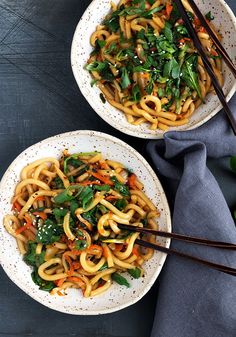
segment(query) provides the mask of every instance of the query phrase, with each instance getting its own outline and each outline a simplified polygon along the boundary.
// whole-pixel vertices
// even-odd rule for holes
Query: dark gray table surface
[[[83,0],[0,0],[0,177],[14,158],[25,148],[47,137],[63,132],[79,129],[90,129],[102,131],[118,137],[136,148],[141,154],[144,150],[145,141],[122,134],[108,125],[94,113],[79,91],[73,77],[70,65],[70,48],[74,30],[79,19],[90,1]],[[50,310],[33,300],[11,282],[1,268],[0,273],[0,336],[50,336],[107,337],[148,337],[151,329],[158,292],[158,280],[146,296],[136,304],[117,313],[99,316],[71,316]],[[232,187],[235,183],[235,177],[228,169],[228,158],[220,160],[209,160],[208,163],[216,177],[224,193],[229,205],[232,209],[236,201]],[[227,0],[232,9],[236,12],[236,0]],[[164,188],[166,181],[162,181]]]

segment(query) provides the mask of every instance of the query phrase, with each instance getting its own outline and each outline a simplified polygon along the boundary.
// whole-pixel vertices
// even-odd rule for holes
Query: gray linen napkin
[[[236,154],[236,138],[233,134],[222,111],[213,119],[203,126],[195,130],[186,132],[167,132],[163,141],[149,141],[146,150],[158,174],[167,177],[169,188],[173,187],[172,191],[174,199],[173,222],[173,231],[183,234],[236,243],[236,231],[233,219],[220,189],[215,179],[206,165],[206,155],[217,158],[229,155]],[[236,337],[236,277],[231,276],[177,257],[168,257],[160,279],[160,285],[155,318],[151,337]],[[230,252],[194,245],[187,245],[180,242],[173,242],[172,247],[206,259],[236,267],[236,252]],[[236,107],[236,96],[233,102]]]

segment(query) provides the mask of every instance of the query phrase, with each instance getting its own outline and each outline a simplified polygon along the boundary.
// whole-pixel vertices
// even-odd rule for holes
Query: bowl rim
[[[94,4],[100,0],[92,0],[92,1],[85,10],[78,23],[75,29],[71,45],[71,51],[70,55],[71,65],[72,71],[80,91],[92,109],[107,123],[114,128],[125,134],[144,139],[163,139],[165,132],[154,134],[142,132],[137,129],[137,131],[124,127],[126,126],[121,127],[119,123],[113,122],[107,115],[97,111],[96,106],[92,99],[89,99],[83,85],[82,84],[82,80],[80,76],[78,71],[76,71],[77,60],[76,53],[76,43],[77,39],[80,35],[80,29],[83,25],[84,19],[88,12],[94,5]],[[174,131],[178,131],[182,132],[192,130],[197,128],[201,126],[207,122],[223,109],[219,100],[218,106],[208,115],[204,118],[192,125],[183,130],[176,128],[170,130],[169,132]],[[232,20],[236,34],[236,17],[233,12],[229,5],[223,0],[216,0],[224,7]],[[232,98],[236,91],[236,79],[233,79],[233,84],[231,89],[226,97],[226,101],[229,102],[231,98]],[[113,108],[117,110],[114,106]]]
[[[172,232],[172,225],[170,209],[164,190],[158,177],[146,159],[134,148],[122,140],[103,132],[91,130],[76,130],[58,134],[42,140],[28,147],[19,154],[12,162],[4,173],[0,182],[0,192],[6,187],[6,181],[10,175],[14,172],[14,166],[17,161],[30,150],[41,144],[45,145],[49,142],[53,142],[59,138],[59,137],[63,139],[79,136],[87,136],[91,135],[109,140],[124,147],[128,150],[133,152],[139,161],[141,161],[151,175],[156,177],[155,183],[161,196],[161,200],[166,214],[165,219],[168,231]],[[125,303],[121,304],[109,309],[82,310],[78,311],[70,307],[68,312],[64,306],[56,306],[50,300],[46,303],[40,298],[37,297],[38,289],[37,292],[30,292],[23,282],[13,278],[11,274],[11,268],[4,264],[2,260],[3,253],[0,248],[0,263],[4,271],[13,283],[26,293],[28,295],[39,303],[53,310],[64,313],[74,315],[94,315],[112,313],[130,306],[139,301],[150,289],[156,281],[163,267],[167,257],[167,255],[161,252],[159,263],[157,269],[152,278],[150,283],[147,284],[143,290],[135,298],[131,299]],[[5,229],[1,224],[0,236],[4,241]],[[165,247],[169,248],[171,239],[166,239]]]

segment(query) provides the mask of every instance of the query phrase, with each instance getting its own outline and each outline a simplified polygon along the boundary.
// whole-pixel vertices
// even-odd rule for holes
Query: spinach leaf
[[[79,240],[80,239],[76,239],[75,242],[75,248],[79,250],[83,250],[87,248],[88,246],[87,241],[83,239]]]
[[[111,177],[111,180],[115,183],[114,186],[114,190],[120,193],[121,195],[129,197],[130,195],[129,187],[126,185],[119,182],[116,177]]]
[[[62,233],[63,235],[63,230],[62,226],[56,223],[50,219],[49,218],[44,221],[43,225],[38,228],[38,231],[36,237],[36,242],[46,244],[50,244],[59,240],[61,236]]]
[[[129,282],[125,279],[127,278],[125,278],[119,274],[115,272],[115,273],[112,274],[112,280],[113,280],[120,285],[123,285],[129,288],[130,286]]]
[[[188,56],[185,61],[182,67],[182,79],[191,89],[196,90],[197,93],[200,98],[202,98],[199,82],[197,70],[198,56],[197,54],[193,54],[189,56]]]
[[[136,279],[140,278],[141,274],[141,272],[140,268],[136,267],[135,269],[129,269],[128,272],[132,277]]]
[[[97,211],[97,207],[96,207],[91,210],[87,212],[84,212],[83,214],[83,218],[85,219],[93,225],[94,227],[97,226],[98,220],[97,215],[96,217],[97,213],[96,215]]]
[[[114,206],[120,210],[122,210],[120,211],[124,210],[128,203],[126,199],[124,197],[123,199],[119,199],[115,202]]]
[[[93,185],[93,189],[100,191],[104,191],[108,192],[111,188],[110,186],[105,184],[106,185]]]
[[[83,188],[80,193],[79,192],[78,198],[82,204],[83,209],[84,209],[90,204],[93,199],[93,189],[91,187],[87,186],[85,187],[83,187]]]
[[[70,165],[74,167],[75,168],[77,168],[85,164],[84,163],[84,162],[79,159],[78,158],[78,154],[74,154],[64,159],[64,173],[68,173],[69,169],[68,171],[68,165]]]
[[[101,40],[97,39],[95,43],[95,47],[92,53],[90,54],[92,55],[96,55],[100,52],[101,48],[103,48],[106,44],[107,43],[103,40]]]
[[[135,102],[139,102],[141,99],[141,91],[138,84],[135,84],[132,89],[132,100]]]
[[[149,82],[149,83],[145,88],[146,93],[149,95],[151,95],[153,91],[154,83],[154,82],[151,78]]]
[[[104,20],[104,25],[106,25],[111,32],[117,32],[120,27],[119,22],[119,15],[121,11],[121,9],[117,9],[119,10],[114,11],[110,17]]]
[[[169,42],[173,42],[173,39],[172,26],[167,20],[165,23],[164,31],[163,31],[166,38]]]
[[[64,189],[64,185],[63,182],[59,176],[55,177],[55,178],[52,183],[53,183],[53,186],[57,189]]]
[[[106,261],[100,269],[98,270],[101,271],[108,269],[108,265]]]
[[[187,28],[183,25],[179,25],[175,28],[178,33],[184,36],[189,36],[189,34]]]
[[[34,268],[34,270],[31,274],[32,279],[35,284],[38,285],[40,290],[49,291],[51,291],[55,286],[54,282],[50,281],[43,280],[39,275],[37,269],[38,268]]]
[[[210,10],[205,16],[208,21],[211,21],[215,19],[213,18],[215,18],[212,14]]]
[[[92,62],[86,65],[85,68],[87,70],[91,72],[92,71],[97,71],[99,72],[106,68],[107,62],[93,61],[95,62]]]
[[[75,211],[79,206],[78,202],[76,200],[72,200],[70,203],[70,212],[72,217],[75,217]]]
[[[68,210],[67,209],[55,208],[53,209],[53,213],[57,222],[57,223],[61,223],[63,222],[62,217],[63,219],[66,214],[67,214]]]
[[[61,204],[65,202],[70,201],[74,198],[73,194],[70,190],[66,189],[64,191],[60,193],[56,196],[54,198],[54,202],[57,204]]]
[[[122,89],[125,89],[131,84],[127,70],[125,67],[122,67],[121,70],[121,85]]]
[[[31,241],[29,241],[28,246],[27,252],[24,256],[24,261],[27,265],[39,267],[43,262],[44,264],[45,251],[42,251],[41,254],[36,254],[36,251],[37,243],[35,243]]]

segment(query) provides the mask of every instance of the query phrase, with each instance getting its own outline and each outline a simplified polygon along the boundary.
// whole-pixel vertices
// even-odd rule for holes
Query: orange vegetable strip
[[[173,8],[173,6],[169,3],[167,3],[166,6],[166,13],[168,17],[169,18],[172,12]]]
[[[35,212],[31,213],[34,215],[38,215],[41,219],[46,220],[47,218],[47,214],[44,212]]]
[[[24,217],[25,221],[26,219],[26,224],[23,226],[19,228],[15,231],[16,235],[17,235],[21,233],[27,229],[32,226],[32,222],[30,218],[26,215]]]
[[[100,174],[96,172],[91,172],[91,175],[96,178],[103,182],[105,184],[110,185],[114,185],[114,183],[107,177],[103,176]]]
[[[16,200],[13,204],[12,209],[12,210],[16,209],[19,213],[21,211],[22,207]]]

